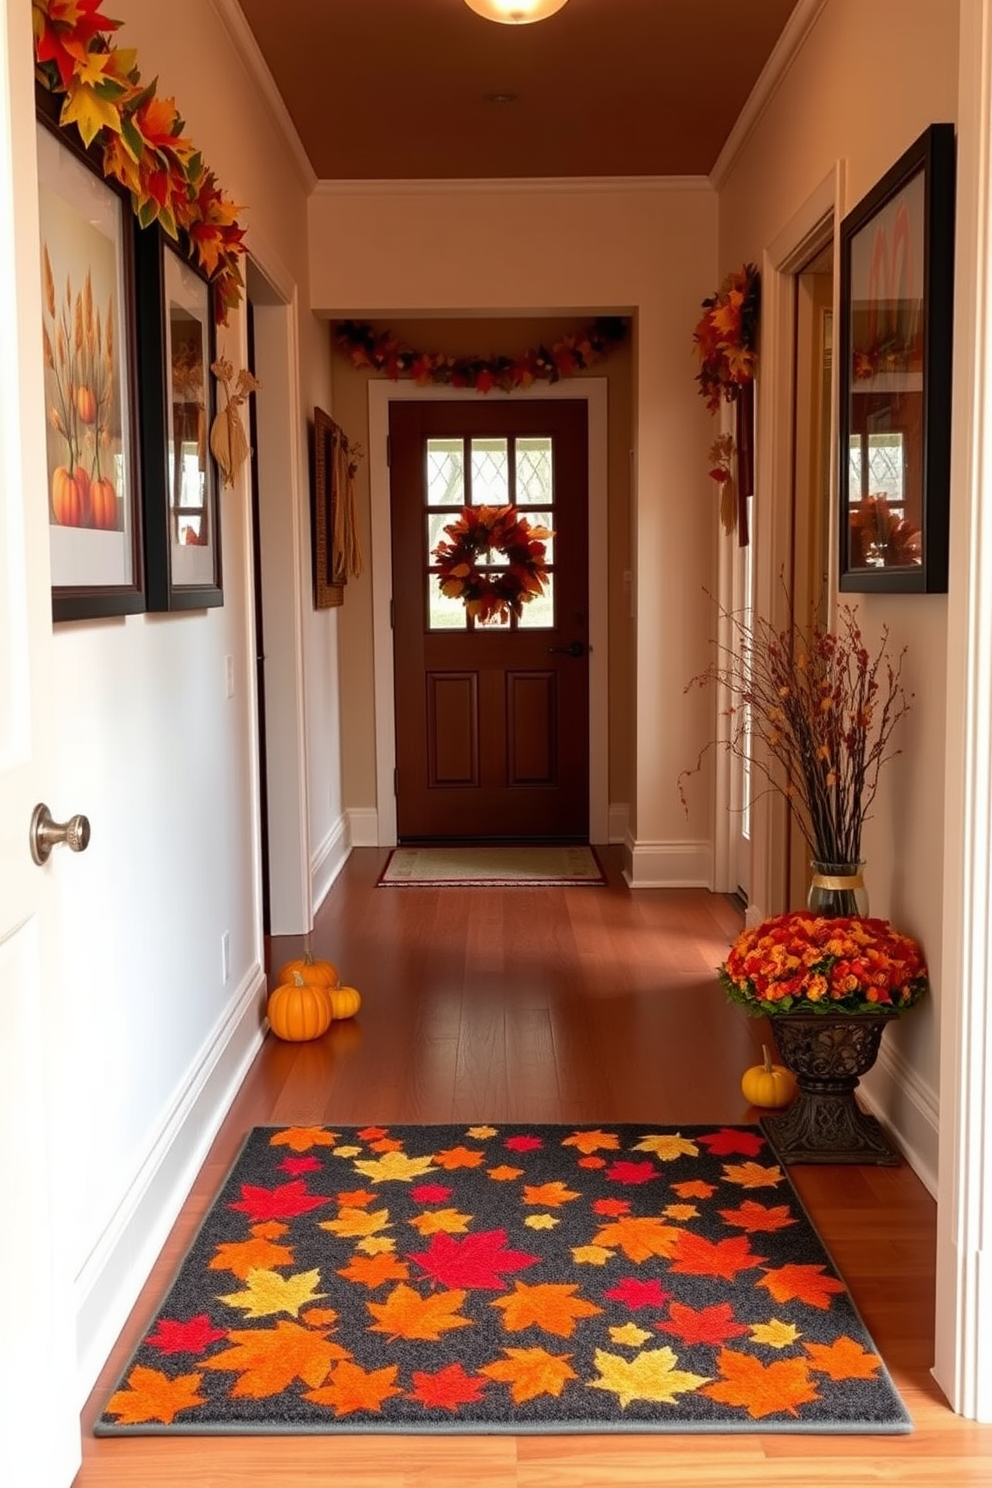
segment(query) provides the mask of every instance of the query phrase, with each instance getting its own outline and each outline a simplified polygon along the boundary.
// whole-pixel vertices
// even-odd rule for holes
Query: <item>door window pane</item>
[[[454,438],[430,438],[427,442],[427,506],[465,506],[465,465],[463,440]]]
[[[553,470],[552,441],[550,436],[522,437],[516,439],[516,499],[518,505],[525,506],[549,503],[553,500]]]
[[[553,514],[549,511],[538,511],[528,509],[524,515],[531,527],[542,527],[549,531],[553,532]],[[545,552],[545,562],[549,565],[554,562],[554,538],[540,539],[544,544]]]
[[[507,437],[497,438],[472,438],[471,443],[471,476],[472,504],[501,506],[509,503],[509,455]]]
[[[529,602],[524,604],[518,624],[518,629],[551,629],[554,625],[554,574],[549,574],[546,579],[546,586],[541,596],[534,596]]]
[[[450,599],[441,593],[437,575],[433,573],[427,575],[428,585],[427,605],[430,631],[442,630],[447,631],[460,630],[464,631],[467,626],[467,613],[462,599]]]

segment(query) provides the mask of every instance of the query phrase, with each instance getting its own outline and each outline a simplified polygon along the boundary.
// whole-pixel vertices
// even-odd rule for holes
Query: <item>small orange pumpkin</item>
[[[308,948],[303,957],[294,959],[282,966],[278,973],[277,984],[291,982],[296,975],[300,976],[307,985],[329,988],[337,987],[341,981],[336,967],[328,961],[315,959]]]
[[[795,1080],[790,1072],[782,1066],[773,1064],[767,1045],[762,1045],[763,1063],[746,1070],[741,1081],[742,1094],[754,1106],[770,1109],[780,1108],[789,1104],[796,1092]]]
[[[361,997],[358,990],[349,986],[339,986],[328,990],[328,996],[331,1008],[332,1016],[335,1020],[341,1020],[349,1018],[355,1015],[361,1006]]]
[[[278,1038],[288,1041],[306,1041],[320,1037],[328,1028],[333,1018],[327,989],[306,983],[298,972],[291,980],[277,985],[268,999],[267,1014],[270,1026]]]

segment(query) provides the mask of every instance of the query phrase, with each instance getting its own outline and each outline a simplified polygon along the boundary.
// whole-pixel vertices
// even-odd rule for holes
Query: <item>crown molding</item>
[[[225,28],[236,52],[258,92],[288,150],[298,177],[308,196],[313,192],[317,178],[285,103],[237,0],[211,0],[212,6]]]
[[[715,189],[720,190],[748,139],[761,119],[828,0],[799,0],[758,78],[712,169],[709,179]]]
[[[314,188],[314,196],[390,196],[522,194],[558,195],[575,194],[659,194],[677,192],[712,192],[714,188],[709,176],[688,176],[568,177],[376,179],[320,179]]]

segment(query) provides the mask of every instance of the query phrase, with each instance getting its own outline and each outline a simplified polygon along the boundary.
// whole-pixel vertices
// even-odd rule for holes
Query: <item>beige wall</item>
[[[844,188],[840,214],[849,211],[931,122],[956,119],[958,79],[957,0],[828,0],[805,43],[720,187],[720,263],[759,261],[839,164]],[[903,753],[885,769],[875,813],[866,831],[865,851],[872,912],[887,917],[920,939],[933,965],[939,962],[941,947],[945,679],[947,632],[947,596],[851,596],[867,635],[876,639],[887,625],[894,651],[906,647],[905,677],[913,708],[895,743]],[[900,1070],[885,1060],[871,1087],[898,1131],[914,1143],[922,1172],[935,1174],[940,985],[931,1001],[890,1032],[887,1042]],[[789,495],[785,489],[759,489],[756,500],[780,513]],[[763,386],[762,403],[767,410],[777,390]]]
[[[220,492],[224,579],[223,608],[57,625],[52,644],[54,689],[65,726],[55,738],[51,801],[62,812],[85,811],[93,823],[88,853],[58,870],[59,943],[55,953],[72,1007],[63,1036],[72,1053],[73,1160],[66,1181],[76,1265],[75,1318],[83,1393],[112,1344],[261,1036],[264,972],[260,892],[250,504],[247,469],[232,489]],[[190,134],[231,199],[242,204],[249,244],[289,298],[287,366],[298,389],[297,407],[328,396],[326,332],[307,312],[306,185],[237,54],[218,6],[203,0],[174,0],[167,6],[123,0],[112,11],[123,23],[114,40],[135,50],[142,78],[176,101]],[[285,491],[307,488],[303,416],[285,431]],[[218,343],[238,368],[246,364],[246,321],[238,310]],[[336,696],[322,723],[336,769]],[[224,977],[222,937],[229,936],[230,970]],[[233,697],[227,691],[228,657],[233,674]]]
[[[634,712],[630,741],[613,739],[613,750],[632,750],[630,869],[638,882],[709,881],[712,815],[703,781],[693,817],[687,824],[675,789],[678,774],[705,742],[708,721],[703,703],[687,707],[682,687],[705,663],[712,618],[703,588],[714,583],[717,525],[705,458],[713,427],[694,385],[691,335],[702,298],[712,291],[715,273],[716,197],[704,182],[573,182],[415,186],[323,184],[310,201],[311,306],[328,317],[380,319],[395,327],[406,317],[476,318],[634,313],[636,320],[632,366],[635,484],[631,525],[634,559]],[[620,597],[611,591],[611,622],[619,624]]]
[[[630,452],[632,445],[632,351],[629,337],[588,373],[609,381],[609,575],[610,673],[609,802],[625,806],[631,800],[631,740],[634,715],[632,691],[633,642],[628,575],[632,566],[630,538]],[[372,577],[368,568],[361,579],[348,581],[341,618],[341,653],[343,792],[350,806],[372,808],[376,798],[374,698],[372,648]],[[589,320],[512,318],[497,320],[398,320],[376,325],[377,330],[388,330],[405,346],[448,354],[515,355],[583,328]],[[346,354],[335,347],[332,356],[332,398],[336,419],[367,452],[369,446],[368,369],[355,369]],[[368,460],[362,462],[356,483],[362,547],[367,560],[371,552]]]

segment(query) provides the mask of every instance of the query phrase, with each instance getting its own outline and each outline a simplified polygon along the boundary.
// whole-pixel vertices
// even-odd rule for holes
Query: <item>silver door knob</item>
[[[74,852],[83,852],[89,844],[91,830],[87,816],[76,814],[63,824],[55,822],[46,804],[38,803],[32,815],[30,830],[30,843],[32,858],[36,864],[41,865],[47,861],[53,847],[64,843]]]

